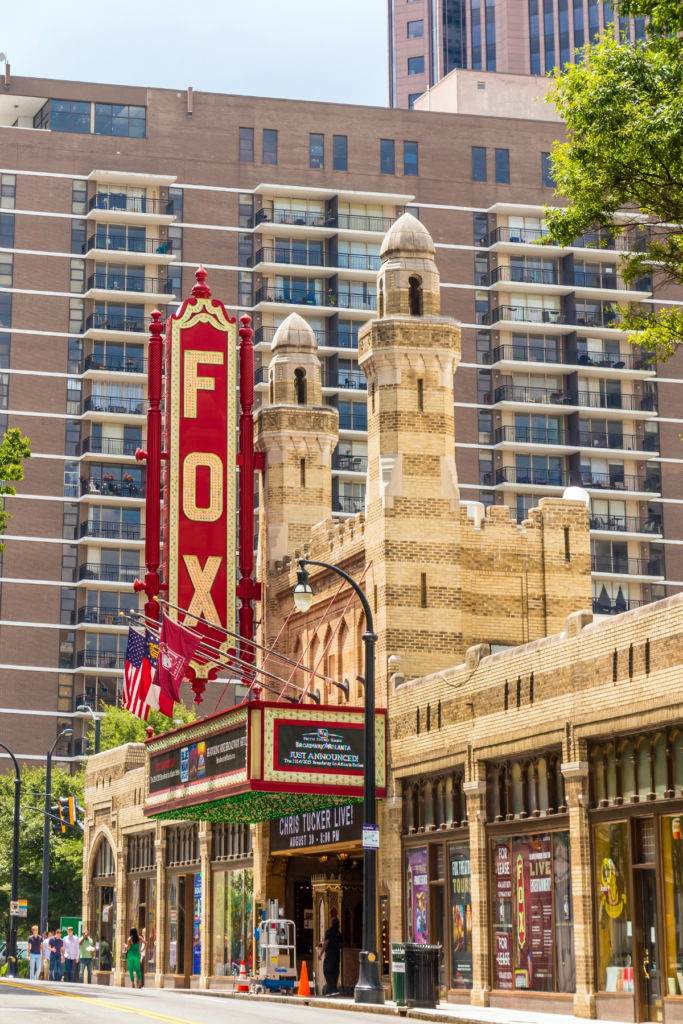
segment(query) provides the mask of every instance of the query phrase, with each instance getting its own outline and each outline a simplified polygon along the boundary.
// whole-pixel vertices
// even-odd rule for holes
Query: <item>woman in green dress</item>
[[[131,981],[134,988],[142,988],[141,948],[145,945],[144,940],[141,940],[135,927],[131,928],[127,942],[126,955],[128,968]],[[137,973],[137,985],[135,976]]]

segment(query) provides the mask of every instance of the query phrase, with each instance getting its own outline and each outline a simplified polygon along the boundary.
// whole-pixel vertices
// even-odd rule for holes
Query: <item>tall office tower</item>
[[[236,316],[249,311],[255,328],[256,408],[269,402],[268,369],[274,332],[294,309],[317,334],[323,402],[339,410],[339,442],[332,454],[331,516],[344,520],[364,510],[368,462],[365,376],[358,366],[358,330],[376,315],[380,245],[395,219],[410,209],[435,240],[442,313],[461,325],[462,359],[455,381],[455,456],[462,499],[509,506],[521,529],[530,505],[575,483],[587,488],[591,502],[594,611],[610,615],[683,587],[683,485],[680,478],[680,358],[659,368],[630,343],[612,310],[613,301],[676,302],[673,290],[654,297],[647,277],[629,292],[619,275],[620,247],[640,244],[636,234],[595,248],[587,235],[566,248],[539,248],[544,203],[554,201],[548,154],[564,125],[550,121],[365,107],[196,93],[190,117],[186,92],[15,77],[0,95],[1,202],[0,215],[0,426],[19,427],[31,438],[33,454],[16,497],[5,500],[11,514],[0,576],[0,701],[6,733],[23,759],[43,759],[62,725],[73,722],[77,706],[115,703],[120,692],[126,639],[125,614],[138,603],[131,587],[144,559],[145,468],[133,454],[146,438],[146,360],[149,317],[156,304],[166,316],[190,293],[198,263],[206,264],[212,290]],[[82,723],[76,722],[74,739],[60,741],[60,757],[82,757]],[[210,687],[201,710],[213,709]]]
[[[494,71],[523,75],[543,75],[555,67],[577,59],[574,51],[600,35],[610,23],[615,25],[614,32],[635,42],[645,37],[645,19],[620,18],[616,6],[597,0],[449,0],[388,0],[389,102],[391,107],[412,108],[416,98],[454,70]]]

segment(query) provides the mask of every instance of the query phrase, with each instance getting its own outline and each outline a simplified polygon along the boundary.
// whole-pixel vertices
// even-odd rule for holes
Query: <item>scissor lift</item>
[[[264,917],[259,928],[259,982],[266,991],[287,991],[294,988],[297,980],[296,947],[295,943],[296,931],[294,921],[282,918],[268,918]]]

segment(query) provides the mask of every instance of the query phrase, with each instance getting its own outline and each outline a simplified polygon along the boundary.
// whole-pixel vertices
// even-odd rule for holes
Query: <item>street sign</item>
[[[380,845],[379,840],[379,825],[363,825],[363,834],[362,843],[363,849],[373,849],[378,850]]]
[[[27,917],[27,900],[23,899],[10,902],[10,915],[18,917]]]

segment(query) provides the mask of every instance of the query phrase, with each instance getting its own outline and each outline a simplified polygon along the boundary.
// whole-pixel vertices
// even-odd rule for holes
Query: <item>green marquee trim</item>
[[[253,824],[287,815],[319,810],[334,806],[341,806],[362,802],[362,796],[345,797],[315,794],[289,793],[277,793],[250,791],[230,797],[152,814],[147,817],[162,820],[183,820]]]

